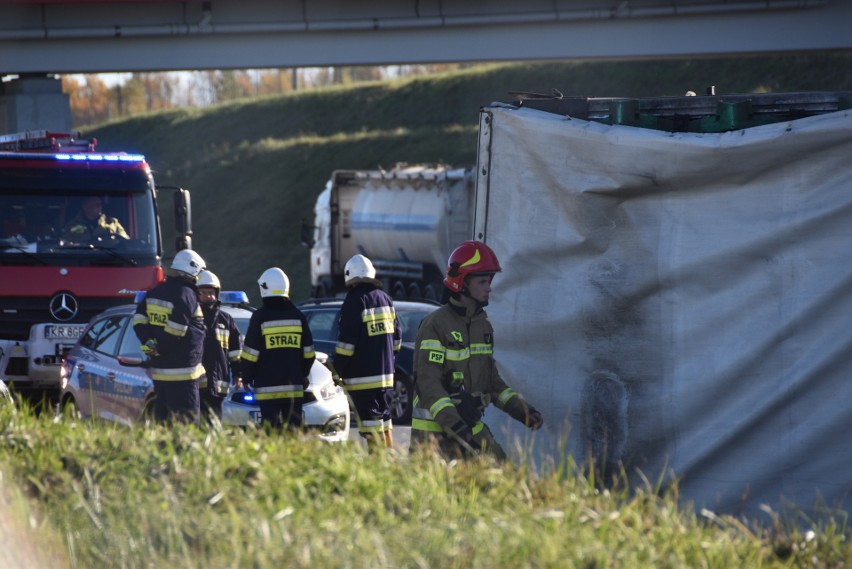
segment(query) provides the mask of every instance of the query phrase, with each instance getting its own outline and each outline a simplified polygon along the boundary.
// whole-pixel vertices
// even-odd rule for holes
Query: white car
[[[331,442],[348,441],[350,428],[350,411],[347,398],[341,387],[334,384],[331,373],[324,365],[328,355],[319,352],[310,373],[310,384],[305,392],[303,407],[303,424],[309,429],[316,432],[321,438]],[[251,392],[243,389],[235,391],[232,388],[222,405],[222,424],[242,426],[261,423],[260,410]]]
[[[138,422],[150,413],[153,394],[153,385],[144,368],[138,365],[143,359],[140,343],[132,328],[132,320],[136,305],[130,304],[108,309],[92,318],[78,341],[64,358],[61,370],[62,380],[61,408],[86,418],[93,417],[126,424]],[[348,441],[350,416],[348,399],[342,389],[334,384],[329,371],[323,364],[326,355],[319,353],[309,375],[310,385],[305,395],[303,424],[328,441]],[[244,390],[228,394],[223,406],[223,423],[244,426],[255,424],[259,421],[259,408]],[[251,314],[245,294],[241,293],[239,302],[234,301],[233,293],[222,292],[222,309],[232,315],[243,333],[247,327]]]
[[[310,384],[305,393],[303,405],[303,424],[322,438],[331,442],[348,441],[350,429],[350,410],[348,400],[343,388],[334,384],[331,373],[325,365],[328,359],[327,353],[317,352],[316,360],[311,369],[309,378]],[[259,407],[250,391],[242,390],[234,391],[233,386],[222,405],[222,424],[243,426],[253,424],[260,424],[261,420]],[[233,317],[244,338],[252,313],[248,307],[248,299],[244,292],[221,291],[220,296],[221,309]]]

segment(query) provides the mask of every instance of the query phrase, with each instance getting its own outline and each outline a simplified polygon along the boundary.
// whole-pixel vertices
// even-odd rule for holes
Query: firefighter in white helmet
[[[304,391],[309,385],[309,373],[316,356],[311,332],[304,314],[289,300],[289,279],[281,268],[273,267],[263,272],[258,281],[263,305],[251,316],[243,347],[241,362],[244,383],[253,389],[260,407],[263,423],[273,428],[285,427],[294,430],[302,426],[302,408]]]
[[[197,423],[200,415],[199,382],[205,377],[202,362],[204,335],[204,323],[196,286],[197,278],[205,268],[205,263],[199,254],[191,250],[181,250],[175,256],[165,281],[152,288],[138,305],[132,324],[137,336],[143,345],[142,350],[151,359],[148,371],[154,385],[154,416],[157,421],[173,420]]]
[[[241,387],[242,381],[240,370],[241,343],[239,330],[232,316],[220,309],[219,295],[221,287],[218,277],[210,271],[205,270],[200,274],[197,285],[199,298],[203,314],[206,333],[204,344],[203,363],[206,379],[200,382],[201,409],[204,416],[209,419],[214,415],[221,420],[222,414],[222,403],[229,390],[232,378],[237,388]]]
[[[339,374],[355,408],[360,434],[366,441],[370,450],[380,447],[393,447],[391,414],[385,396],[394,385],[395,353],[401,348],[401,330],[391,297],[381,288],[382,284],[375,278],[376,272],[372,262],[361,254],[353,256],[346,264],[344,271],[346,285],[349,289],[340,311],[338,340],[333,358],[335,369]]]
[[[486,244],[475,241],[465,241],[451,253],[444,282],[446,289],[444,305],[424,318],[417,333],[414,358],[415,392],[411,437],[412,445],[435,441],[442,453],[450,457],[485,452],[504,460],[505,454],[482,419],[486,406],[492,404],[533,430],[539,429],[544,423],[542,414],[504,382],[499,373],[493,356],[494,342],[493,328],[484,310],[489,300],[493,276],[502,270],[495,254]]]

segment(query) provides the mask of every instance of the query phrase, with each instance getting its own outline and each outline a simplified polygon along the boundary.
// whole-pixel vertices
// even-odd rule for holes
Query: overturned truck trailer
[[[642,100],[524,98],[513,104],[492,104],[481,111],[473,237],[491,245],[503,264],[488,311],[497,332],[497,357],[503,375],[545,413],[548,431],[536,439],[537,450],[586,458],[653,479],[677,477],[681,495],[700,507],[730,513],[757,513],[760,505],[850,509],[852,457],[847,438],[852,429],[852,327],[848,324],[852,308],[852,92],[647,98]],[[488,418],[505,439],[523,435],[497,413]]]

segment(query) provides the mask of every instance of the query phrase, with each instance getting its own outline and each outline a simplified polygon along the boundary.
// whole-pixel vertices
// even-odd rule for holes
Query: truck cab
[[[145,156],[121,152],[96,153],[94,141],[82,141],[70,134],[42,131],[0,136],[0,302],[0,378],[17,390],[58,391],[59,367],[63,354],[72,346],[90,318],[108,307],[132,301],[137,291],[147,290],[164,279],[162,266],[163,250],[156,199],[158,191]],[[176,188],[176,229],[184,232],[177,245],[189,246],[189,200],[187,191]]]

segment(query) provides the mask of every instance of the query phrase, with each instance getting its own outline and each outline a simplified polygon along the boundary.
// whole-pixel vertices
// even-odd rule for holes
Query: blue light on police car
[[[219,301],[224,304],[237,304],[248,303],[249,301],[247,294],[243,291],[221,291],[219,297]]]

